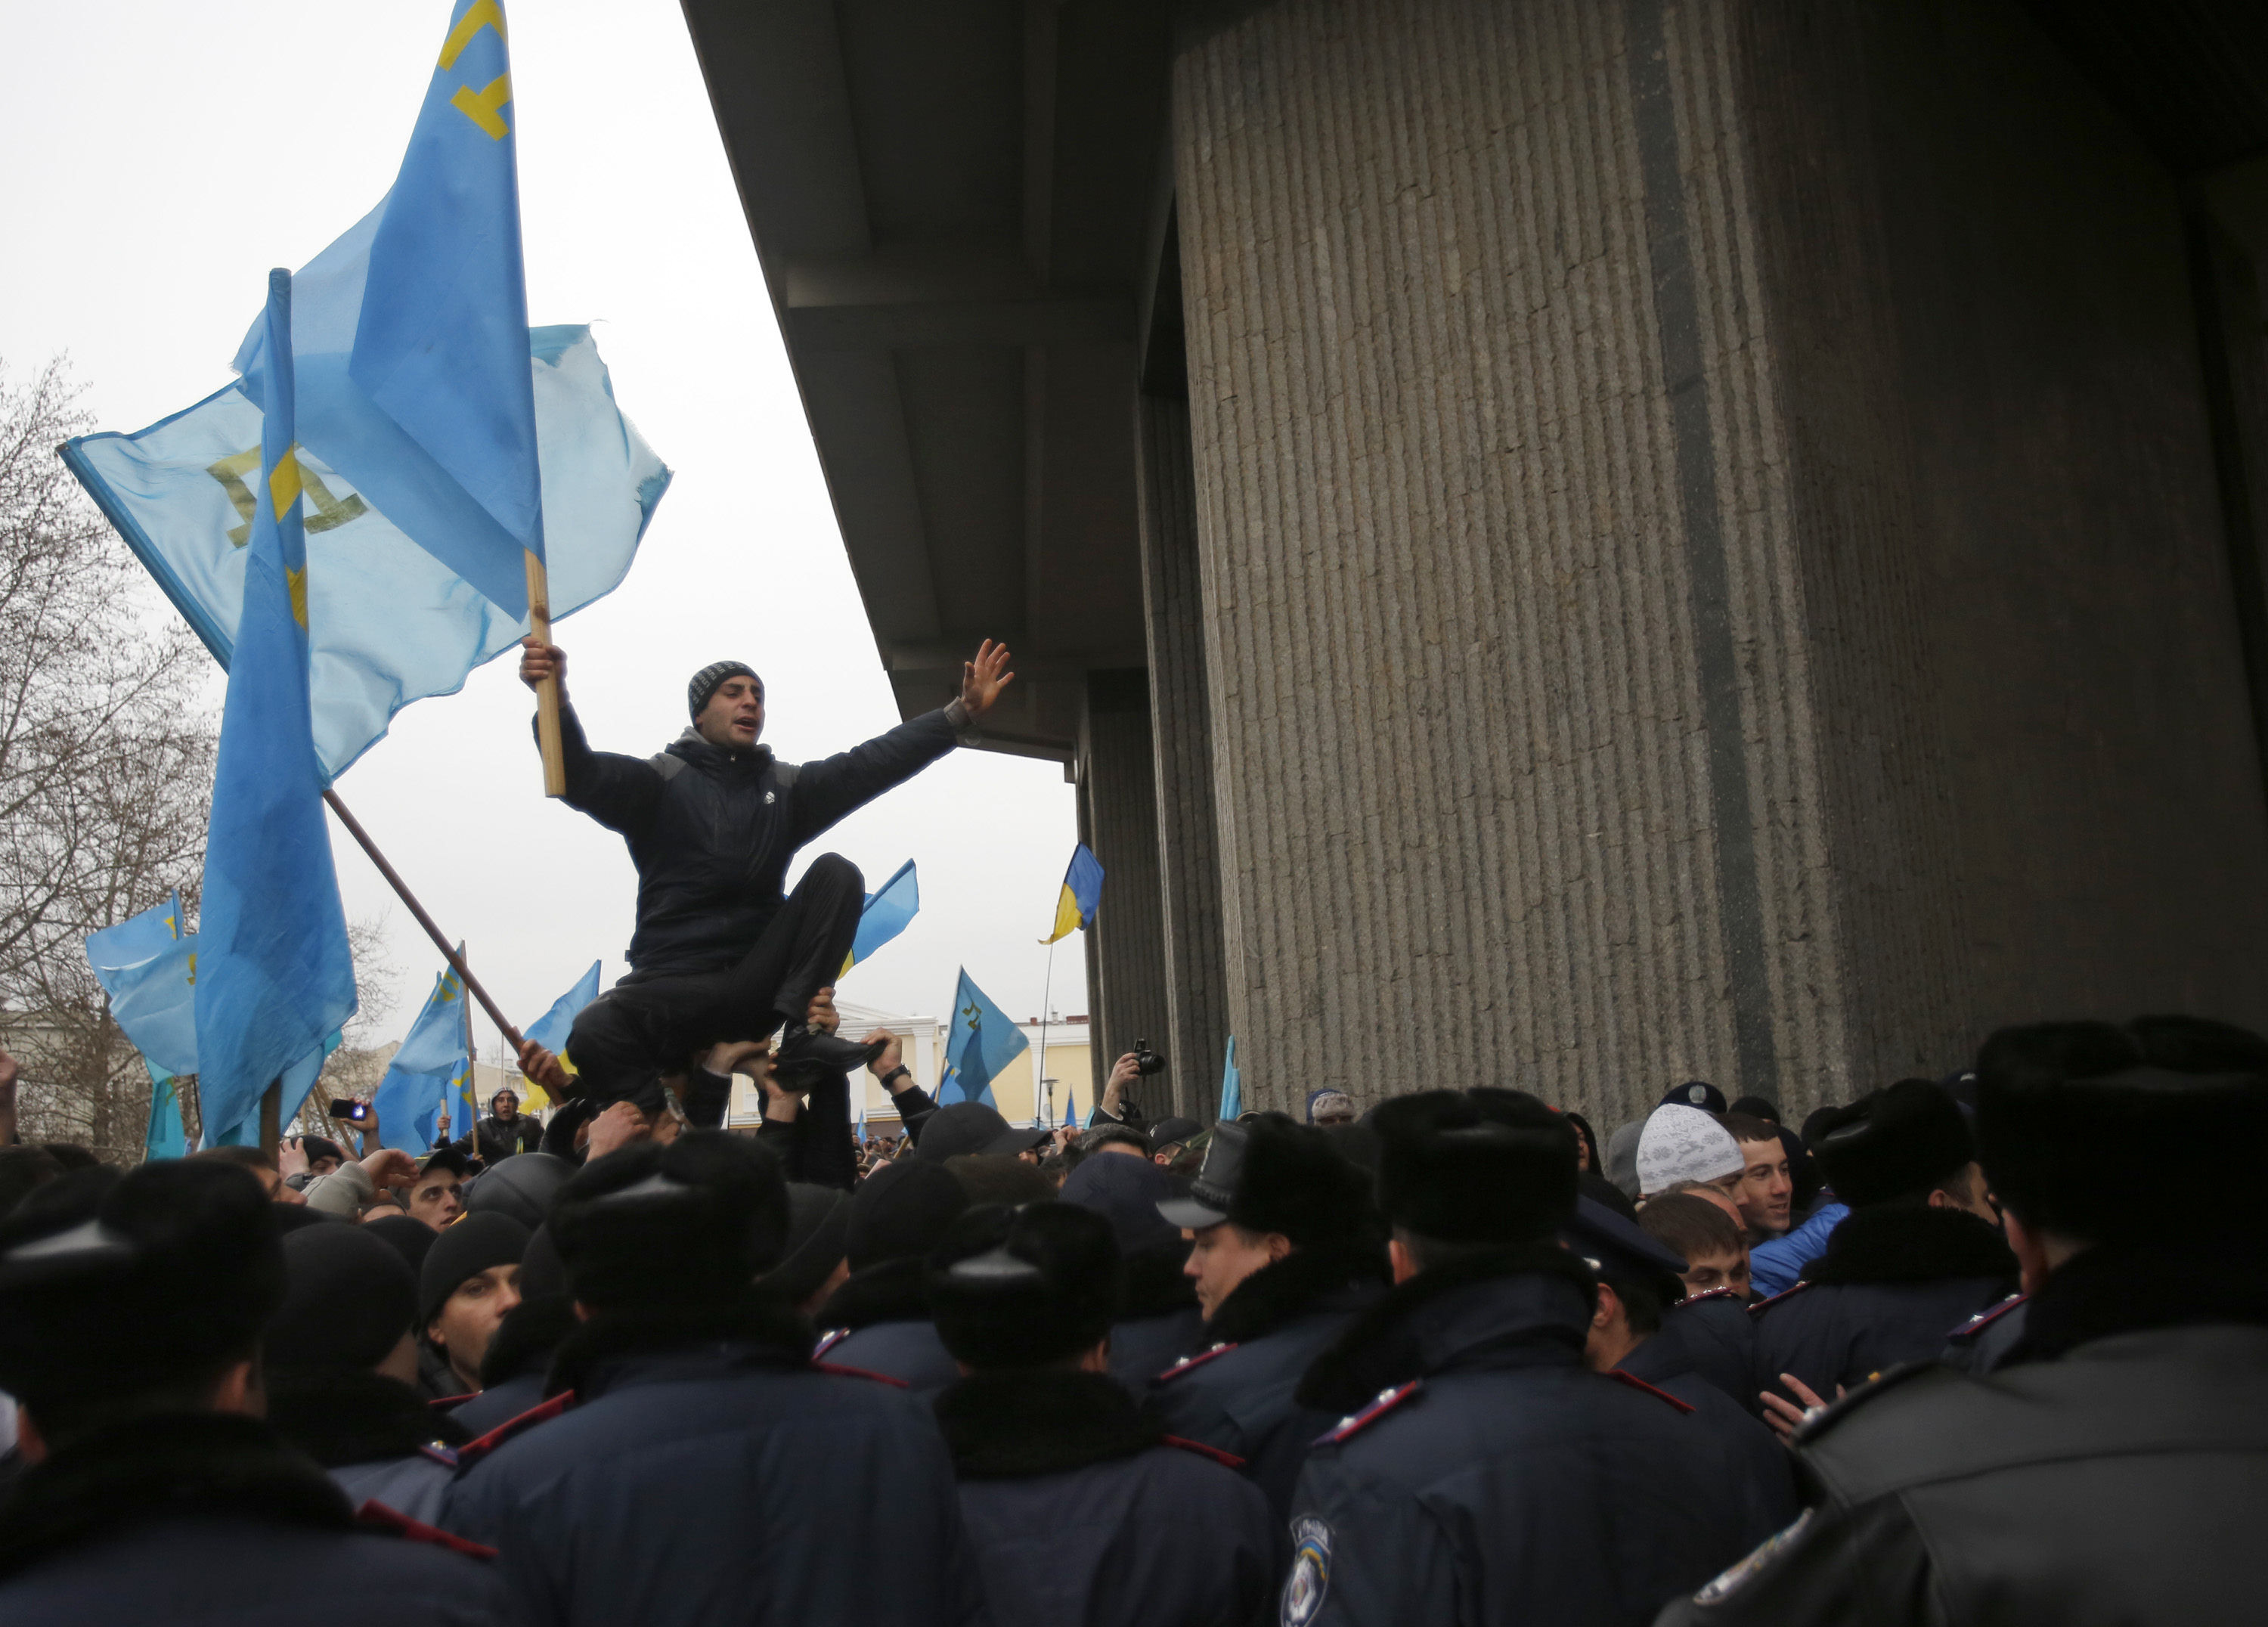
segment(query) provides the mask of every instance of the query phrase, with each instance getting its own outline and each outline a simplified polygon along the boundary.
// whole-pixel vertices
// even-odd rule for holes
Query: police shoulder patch
[[[469,1469],[518,1434],[563,1414],[575,1405],[575,1393],[567,1390],[508,1420],[485,1434],[454,1450],[455,1463],[460,1473]]]
[[[1751,1303],[1749,1307],[1751,1315],[1758,1314],[1769,1307],[1785,1301],[1806,1291],[1812,1285],[1804,1281],[1799,1281],[1795,1285],[1776,1295]]]
[[[813,1351],[813,1358],[814,1361],[847,1337],[851,1330],[846,1328],[833,1329],[826,1333],[819,1339]]]
[[[1609,1370],[1608,1376],[1629,1387],[1651,1395],[1668,1404],[1682,1413],[1690,1414],[1697,1410],[1694,1406],[1677,1396],[1660,1388],[1629,1373],[1617,1368]]]
[[[355,1512],[357,1524],[407,1540],[429,1543],[479,1559],[494,1559],[497,1550],[415,1520],[375,1499],[366,1499]]]
[[[1176,1378],[1237,1348],[1237,1342],[1223,1342],[1213,1345],[1203,1351],[1179,1360],[1159,1374],[1153,1382],[1162,1382]]]
[[[1247,1460],[1241,1456],[1203,1442],[1167,1433],[1161,1438],[1161,1444],[1210,1458],[1231,1469],[1241,1470],[1246,1465]]]
[[[852,1377],[903,1388],[910,1388],[909,1381],[902,1378],[872,1370],[842,1364],[831,1363],[814,1359],[811,1365],[814,1371],[832,1375]]]
[[[1314,1444],[1339,1443],[1350,1439],[1418,1392],[1423,1387],[1423,1380],[1412,1380],[1400,1386],[1383,1390],[1368,1404],[1359,1411],[1343,1418],[1336,1427],[1318,1439]]]
[[[459,1461],[459,1452],[454,1448],[438,1442],[423,1445],[419,1449],[420,1453],[429,1459],[452,1469],[457,1467]]]
[[[1815,1510],[1807,1510],[1793,1523],[1768,1539],[1743,1558],[1704,1586],[1694,1596],[1695,1604],[1708,1606],[1721,1602],[1768,1568],[1773,1559],[1800,1539],[1814,1520]]]
[[[1281,1595],[1280,1627],[1305,1627],[1316,1617],[1328,1594],[1332,1563],[1333,1535],[1327,1522],[1314,1516],[1300,1516],[1292,1522],[1292,1531],[1294,1545],[1293,1560]]]
[[[1720,1286],[1689,1294],[1675,1306],[1668,1307],[1672,1310],[1712,1299],[1733,1299],[1746,1304],[1738,1292],[1728,1286]]]
[[[1973,1335],[2024,1303],[2029,1296],[2017,1292],[2009,1296],[1953,1330],[1950,1338],[1959,1338]]]

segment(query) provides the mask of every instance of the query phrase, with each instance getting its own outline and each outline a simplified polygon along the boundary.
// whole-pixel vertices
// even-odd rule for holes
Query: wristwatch
[[[902,1064],[880,1077],[880,1082],[887,1088],[892,1088],[894,1081],[902,1078],[910,1079],[910,1068]]]

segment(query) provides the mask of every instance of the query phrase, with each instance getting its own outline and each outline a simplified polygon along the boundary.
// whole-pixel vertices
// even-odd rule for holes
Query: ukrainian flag
[[[1051,944],[1091,924],[1099,902],[1104,875],[1103,867],[1085,843],[1076,844],[1060,893],[1058,906],[1052,933],[1044,942]]]

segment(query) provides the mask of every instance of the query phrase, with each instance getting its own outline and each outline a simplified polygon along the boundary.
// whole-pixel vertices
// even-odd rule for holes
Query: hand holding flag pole
[[[561,721],[561,680],[556,672],[539,680],[536,684],[538,741],[542,762],[545,795],[553,799],[563,796],[566,787]],[[537,646],[551,648],[551,630],[547,571],[543,557],[531,548],[525,555],[531,642]]]

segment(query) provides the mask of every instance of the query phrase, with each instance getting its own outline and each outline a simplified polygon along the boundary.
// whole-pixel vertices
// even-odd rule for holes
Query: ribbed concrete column
[[[1094,1085],[1099,1089],[1112,1064],[1141,1037],[1160,1045],[1170,1035],[1160,872],[1158,814],[1147,679],[1139,669],[1090,674],[1082,754],[1082,798],[1086,805],[1089,844],[1106,870],[1102,897],[1094,923],[1086,934],[1093,1006]],[[1145,1111],[1157,1117],[1167,1110],[1169,1086],[1152,1081],[1136,1090]]]
[[[2181,1006],[2257,1021],[2268,1013],[2268,842],[2228,584],[2175,185],[2011,0],[1284,0],[1182,38],[1174,83],[1179,220],[1230,1009],[1252,1097],[1283,1107],[1326,1079],[1368,1098],[1452,1079],[1495,1079],[1594,1112],[1604,1130],[1687,1076],[1776,1096],[1788,1110],[1962,1061],[1996,1022]]]
[[[1178,1111],[1209,1123],[1219,1108],[1218,1079],[1229,1028],[1223,958],[1219,851],[1188,407],[1185,402],[1143,397],[1138,409],[1145,600],[1157,795],[1164,952],[1170,1037],[1156,1041],[1168,1051]]]

